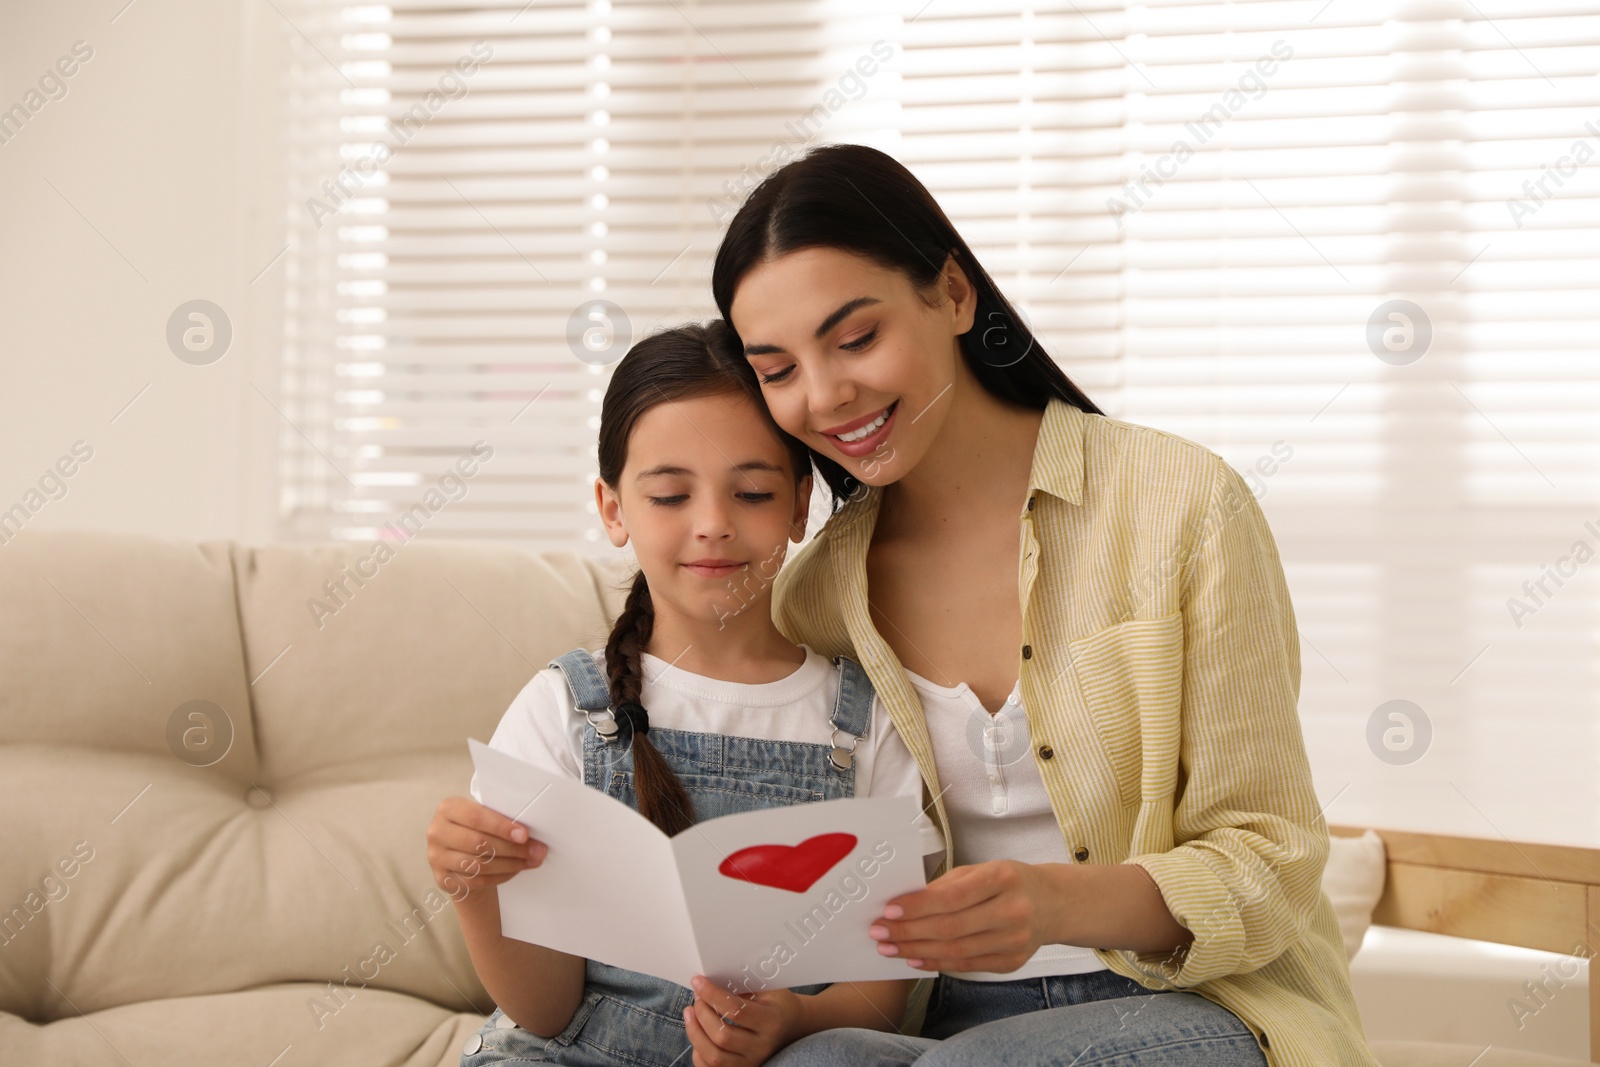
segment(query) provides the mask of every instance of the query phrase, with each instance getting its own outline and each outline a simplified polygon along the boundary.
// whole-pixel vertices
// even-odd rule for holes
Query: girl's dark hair
[[[1039,411],[1053,396],[1089,413],[1104,414],[1052,360],[978,261],[925,186],[900,163],[878,150],[858,145],[824,145],[779,169],[756,186],[732,219],[716,255],[712,281],[713,296],[723,317],[729,320],[735,291],[746,274],[767,259],[811,247],[831,247],[861,255],[906,275],[921,291],[934,285],[952,254],[976,290],[976,312],[973,328],[959,338],[963,356],[980,383],[992,395]],[[835,508],[855,492],[860,483],[835,461],[813,450],[812,458],[833,493]]]
[[[686,325],[647,337],[633,346],[614,369],[602,403],[598,448],[598,474],[614,491],[620,485],[631,435],[642,415],[659,404],[710,396],[743,393],[786,448],[797,484],[812,471],[807,446],[778,427],[768,411],[756,377],[732,328],[719,319],[708,323]],[[651,638],[655,611],[643,570],[635,574],[623,609],[612,628],[604,653],[613,709],[627,702],[641,703],[642,683],[641,655]],[[638,811],[670,836],[690,827],[695,821],[692,803],[683,786],[644,732],[633,732],[631,743]]]

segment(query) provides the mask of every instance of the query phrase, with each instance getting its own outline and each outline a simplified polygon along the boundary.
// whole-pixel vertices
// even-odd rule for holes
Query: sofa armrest
[[[1374,828],[1383,839],[1387,854],[1385,888],[1372,916],[1374,923],[1593,958],[1600,943],[1600,849],[1474,838]],[[1600,977],[1591,972],[1589,985],[1590,1059],[1600,1063]],[[1366,828],[1330,824],[1329,833],[1339,836],[1359,836]]]

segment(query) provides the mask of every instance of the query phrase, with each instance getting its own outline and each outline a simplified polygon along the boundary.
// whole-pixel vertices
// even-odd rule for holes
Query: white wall
[[[24,531],[63,528],[115,529],[185,539],[272,537],[274,410],[256,390],[276,399],[276,328],[282,260],[251,283],[283,245],[281,213],[273,211],[272,89],[248,68],[247,34],[277,39],[275,26],[251,22],[271,6],[180,0],[54,4],[0,0],[0,111],[46,98],[27,95],[77,43],[92,55],[18,131],[13,117],[0,153],[0,511],[42,500],[27,493],[81,439],[94,455],[66,481],[66,494],[28,515]],[[227,355],[209,366],[180,362],[165,342],[166,322],[177,305],[199,297],[218,303],[233,321],[234,337]]]

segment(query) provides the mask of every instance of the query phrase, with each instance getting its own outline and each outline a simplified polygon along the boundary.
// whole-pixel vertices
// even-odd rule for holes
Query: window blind
[[[1574,1],[1268,0],[1250,3],[994,0],[506,3],[361,6],[306,0],[292,11],[299,57],[291,84],[294,172],[285,390],[296,429],[284,431],[284,510],[289,537],[383,537],[474,440],[495,452],[427,531],[609,552],[590,509],[594,434],[607,362],[649,330],[710,315],[709,266],[722,227],[747,188],[807,141],[861,141],[889,150],[921,176],[1063,367],[1112,415],[1174,432],[1215,449],[1246,476],[1273,526],[1295,599],[1304,665],[1301,710],[1329,819],[1580,841],[1600,839],[1600,723],[1595,700],[1600,518],[1600,363],[1594,351],[1600,236],[1600,18]],[[332,216],[317,219],[306,203],[439,89],[441,74],[482,40],[493,52]]]
[[[286,536],[402,539],[416,533],[607,550],[593,513],[594,443],[607,369],[634,340],[662,327],[710,316],[709,266],[723,223],[786,145],[853,129],[840,111],[868,109],[869,78],[852,66],[872,43],[868,17],[839,2],[508,2],[500,3],[301,4],[284,10],[293,33],[291,241],[285,350],[282,506]],[[438,484],[480,442],[476,474]],[[443,503],[418,517],[416,503]]]
[[[1600,556],[1600,381],[1594,291],[1600,276],[1600,128],[1600,17],[1579,3],[1080,3],[1060,5],[938,0],[905,27],[901,158],[925,179],[1070,373],[1113,415],[1202,442],[1244,472],[1273,526],[1296,602],[1303,662],[1302,717],[1330,820],[1591,842],[1600,837],[1596,554]]]

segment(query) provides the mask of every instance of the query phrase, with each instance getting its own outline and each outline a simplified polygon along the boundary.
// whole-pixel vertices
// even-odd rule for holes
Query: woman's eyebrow
[[[825,318],[814,332],[814,337],[820,339],[852,312],[862,307],[874,305],[882,302],[876,298],[863,296],[852,299],[836,309]],[[781,346],[757,344],[745,346],[745,355],[751,356],[783,352]]]

